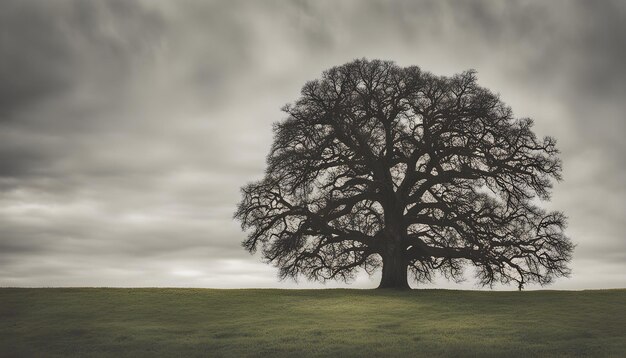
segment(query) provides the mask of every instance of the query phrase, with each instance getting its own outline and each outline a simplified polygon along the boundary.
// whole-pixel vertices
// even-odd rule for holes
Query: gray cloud
[[[292,282],[275,282],[275,271],[239,247],[243,234],[231,218],[241,185],[261,176],[271,140],[271,123],[284,117],[278,108],[295,99],[305,81],[318,77],[324,69],[360,57],[389,59],[447,76],[475,67],[481,84],[501,94],[517,115],[535,118],[537,134],[557,137],[565,167],[565,181],[556,185],[550,207],[565,211],[570,218],[569,233],[578,244],[571,279],[558,281],[553,288],[613,287],[626,285],[619,273],[626,271],[626,243],[623,239],[626,192],[625,144],[626,50],[626,6],[617,1],[498,2],[478,1],[345,1],[338,3],[327,1],[187,1],[175,3],[163,1],[12,1],[0,3],[0,272],[0,286],[101,286],[296,287]],[[374,287],[377,281],[361,274],[353,287]],[[473,287],[470,270],[467,282],[459,286],[438,280],[437,287]],[[318,287],[304,281],[300,287]]]

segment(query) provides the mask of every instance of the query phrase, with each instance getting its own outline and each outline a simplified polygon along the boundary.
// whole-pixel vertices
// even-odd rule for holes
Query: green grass
[[[626,289],[570,292],[562,291],[495,292],[475,291],[417,290],[403,292],[372,290],[224,290],[202,289],[102,289],[92,288],[23,289],[0,288],[0,356],[81,356],[181,356],[250,356],[267,357],[286,356],[357,357],[380,356],[477,356],[522,356],[605,356],[626,357]]]

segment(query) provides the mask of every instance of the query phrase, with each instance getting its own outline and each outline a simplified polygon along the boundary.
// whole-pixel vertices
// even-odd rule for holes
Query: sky
[[[279,108],[297,99],[304,82],[321,77],[322,71],[358,58],[391,60],[402,66],[416,65],[435,74],[447,76],[470,69],[477,70],[479,84],[499,94],[517,116],[534,118],[536,134],[556,137],[564,166],[563,181],[556,184],[548,208],[564,211],[569,219],[567,233],[576,244],[571,277],[558,279],[549,289],[585,289],[626,287],[626,40],[626,3],[622,1],[264,1],[3,0],[0,4],[0,286],[122,286],[310,288],[376,288],[380,275],[361,274],[351,284],[278,281],[276,269],[240,247],[245,235],[232,217],[242,185],[262,177],[272,138],[272,123],[286,118]],[[464,282],[456,284],[440,278],[425,287],[479,289],[469,268]]]

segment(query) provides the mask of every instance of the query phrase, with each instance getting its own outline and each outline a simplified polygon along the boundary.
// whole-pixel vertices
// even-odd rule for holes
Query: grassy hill
[[[497,292],[430,290],[416,290],[404,292],[387,292],[375,290],[225,290],[203,289],[101,289],[94,288],[50,289],[6,289],[0,289],[0,356],[151,356],[257,356],[261,357],[292,356],[355,357],[386,356],[508,356],[626,356],[626,290]]]

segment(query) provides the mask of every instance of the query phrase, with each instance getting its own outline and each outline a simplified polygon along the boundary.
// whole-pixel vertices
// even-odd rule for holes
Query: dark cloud
[[[35,286],[75,285],[249,287],[294,287],[293,283],[275,283],[275,271],[239,247],[243,235],[231,218],[241,185],[260,176],[271,140],[271,123],[284,117],[278,108],[295,99],[305,81],[318,77],[324,69],[360,57],[391,59],[402,65],[418,65],[437,74],[448,75],[475,67],[481,84],[501,94],[517,115],[535,118],[537,134],[556,136],[563,154],[565,181],[556,185],[551,207],[565,211],[570,218],[569,232],[577,244],[573,279],[557,281],[553,288],[613,287],[626,285],[619,273],[626,270],[624,231],[626,167],[625,163],[626,103],[626,40],[625,6],[619,1],[508,2],[492,1],[253,1],[98,1],[62,0],[58,1],[10,0],[0,4],[0,285]],[[362,274],[354,286],[373,287],[377,283]],[[439,280],[438,287],[459,287]],[[471,279],[461,287],[473,287]]]
[[[134,62],[150,50],[162,27],[161,19],[156,13],[147,11],[133,2],[121,1],[92,2],[76,1],[58,1],[50,2],[9,0],[3,2],[0,17],[0,51],[3,56],[0,66],[0,75],[3,80],[0,86],[0,108],[5,119],[17,110],[26,106],[31,106],[49,97],[57,96],[73,88],[82,81],[93,81],[94,85],[101,86],[102,82],[117,84],[132,73]]]

